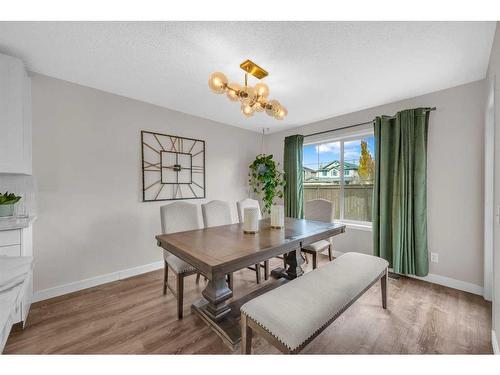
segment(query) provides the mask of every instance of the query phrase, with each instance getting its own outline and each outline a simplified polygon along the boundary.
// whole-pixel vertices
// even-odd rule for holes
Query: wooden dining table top
[[[345,232],[345,224],[321,222],[303,219],[285,218],[285,226],[281,229],[271,228],[269,218],[259,221],[259,231],[254,234],[244,233],[241,223],[213,227],[168,234],[156,235],[158,245],[194,266],[201,271],[209,273],[219,268],[223,272],[231,272],[239,269],[287,252],[309,244]]]

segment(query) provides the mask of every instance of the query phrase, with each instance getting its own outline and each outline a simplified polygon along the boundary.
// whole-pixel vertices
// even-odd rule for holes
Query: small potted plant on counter
[[[14,206],[21,198],[21,196],[17,196],[13,193],[11,193],[5,192],[4,194],[0,193],[0,217],[4,217],[13,216],[14,212]]]

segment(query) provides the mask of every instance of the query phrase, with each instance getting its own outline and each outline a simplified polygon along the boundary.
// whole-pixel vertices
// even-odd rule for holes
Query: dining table
[[[327,239],[345,232],[346,225],[336,222],[323,222],[286,217],[282,228],[271,227],[270,219],[259,220],[259,230],[255,233],[245,233],[241,223],[232,224],[167,234],[156,235],[157,245],[190,264],[209,280],[200,299],[193,303],[192,310],[199,316],[230,346],[236,348],[241,338],[239,323],[241,305],[253,298],[300,276],[304,273],[301,266],[304,262],[301,252],[301,248],[318,241]],[[281,278],[265,284],[260,288],[236,300],[232,300],[233,293],[228,284],[226,275],[278,256],[283,256],[286,267]]]

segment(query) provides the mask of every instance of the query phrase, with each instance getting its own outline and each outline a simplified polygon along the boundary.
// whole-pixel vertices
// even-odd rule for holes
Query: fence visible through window
[[[342,220],[365,222],[371,222],[374,169],[375,165],[374,152],[374,137],[370,135],[353,139],[353,138],[332,142],[312,144],[304,146],[304,161],[303,165],[304,181],[304,201],[320,198],[335,202],[335,218]]]

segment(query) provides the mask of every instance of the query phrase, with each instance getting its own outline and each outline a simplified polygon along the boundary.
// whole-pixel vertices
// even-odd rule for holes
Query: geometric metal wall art
[[[141,131],[143,187],[143,201],[155,201],[189,199],[205,198],[205,142],[201,140],[174,136],[146,131]]]

